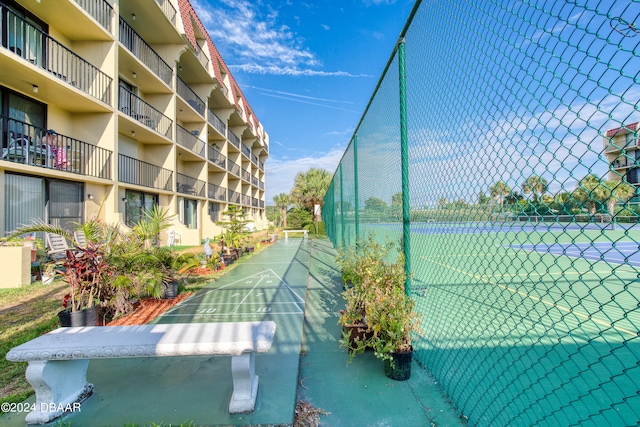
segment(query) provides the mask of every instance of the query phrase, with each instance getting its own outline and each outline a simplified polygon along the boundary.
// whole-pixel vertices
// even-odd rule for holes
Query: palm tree
[[[291,196],[297,206],[310,208],[314,213],[314,221],[318,220],[314,210],[314,206],[318,205],[322,206],[323,202],[323,198],[329,187],[331,180],[331,176],[325,169],[311,168],[305,173],[300,171],[295,177],[295,181]]]
[[[617,201],[621,201],[625,202],[631,197],[635,195],[635,188],[627,183],[622,181],[612,180],[608,180],[603,183],[608,191],[608,196],[606,200],[607,208],[609,215],[613,218],[614,216],[615,204]]]
[[[281,209],[281,214],[280,223],[282,227],[287,228],[287,208],[291,203],[291,199],[289,195],[285,193],[281,193],[275,196],[274,196],[273,200],[276,206]]]
[[[548,184],[547,180],[539,176],[534,174],[529,177],[523,182],[522,187],[524,193],[526,194],[533,193],[533,204],[538,203],[539,195],[542,195],[547,192],[548,188]]]
[[[504,203],[504,197],[509,195],[511,192],[511,188],[507,184],[502,181],[498,181],[492,186],[489,189],[491,197],[498,198],[500,204],[501,210]]]
[[[606,187],[598,177],[592,174],[589,174],[580,181],[573,195],[576,200],[588,205],[588,210],[590,215],[594,215],[596,212],[596,204],[601,204],[611,197],[606,194],[612,191]]]

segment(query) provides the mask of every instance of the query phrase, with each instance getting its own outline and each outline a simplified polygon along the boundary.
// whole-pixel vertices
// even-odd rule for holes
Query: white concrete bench
[[[285,240],[289,239],[288,238],[288,233],[304,233],[303,239],[308,239],[308,230],[283,230],[285,235]]]
[[[74,327],[60,328],[12,349],[6,355],[7,361],[29,361],[25,378],[34,388],[36,395],[35,409],[26,416],[25,421],[29,424],[41,424],[51,421],[66,412],[75,408],[92,394],[93,384],[87,383],[86,374],[90,359],[173,356],[210,355],[231,355],[231,364],[233,391],[229,408],[229,413],[241,413],[254,411],[258,385],[258,377],[255,373],[255,353],[268,351],[271,347],[276,329],[276,323],[272,321],[257,322],[198,323],[190,324],[165,324],[134,326],[98,327]]]

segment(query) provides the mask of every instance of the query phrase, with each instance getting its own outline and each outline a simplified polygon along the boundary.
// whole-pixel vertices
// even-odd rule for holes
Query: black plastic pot
[[[177,281],[173,281],[166,284],[162,298],[165,299],[173,299],[177,297],[178,293],[178,283]]]
[[[93,326],[98,325],[98,317],[99,311],[97,305],[92,307],[83,309],[78,311],[68,312],[64,310],[58,313],[59,321],[61,327],[70,327]]]
[[[393,364],[388,360],[384,360],[384,367],[385,375],[389,378],[398,381],[404,381],[409,379],[411,375],[412,356],[413,352],[411,351],[399,353],[391,353]]]

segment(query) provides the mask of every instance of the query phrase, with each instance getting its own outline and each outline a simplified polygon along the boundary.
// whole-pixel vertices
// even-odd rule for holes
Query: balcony
[[[241,167],[237,164],[230,160],[227,160],[227,170],[234,175],[238,177],[240,177],[241,169]]]
[[[0,160],[82,175],[106,179],[111,179],[111,151],[61,134],[56,134],[44,143],[42,137],[46,131],[23,122],[0,116],[2,133],[2,148],[0,152]]]
[[[214,164],[225,170],[226,170],[226,157],[216,149],[208,144],[208,160],[212,162]]]
[[[247,206],[251,206],[251,196],[243,194],[241,196],[241,200],[242,200],[241,204]]]
[[[105,0],[73,0],[83,9],[108,31],[111,32],[111,24],[113,13],[113,7]]]
[[[241,198],[241,194],[237,192],[232,190],[228,190],[228,197],[227,199],[229,203],[238,204],[239,206]]]
[[[264,182],[260,181],[258,183],[258,187],[262,190],[264,190],[265,187]]]
[[[258,161],[259,161],[257,156],[252,153],[251,154],[251,160],[253,164],[257,166],[258,165]]]
[[[176,191],[179,193],[200,197],[204,197],[205,194],[206,182],[180,173],[176,173]]]
[[[205,142],[199,139],[197,135],[192,133],[186,129],[179,125],[177,125],[177,143],[182,146],[194,153],[202,157],[206,156],[205,155],[205,149],[206,145]]]
[[[251,156],[251,152],[250,148],[243,144],[240,145],[241,151],[245,157],[249,159]]]
[[[624,158],[620,160],[616,160],[613,162],[611,164],[612,169],[616,170],[620,169],[624,169],[639,166],[636,161],[633,160],[628,158]]]
[[[244,181],[249,182],[251,182],[251,175],[249,171],[243,168],[241,170],[241,177]]]
[[[239,149],[240,147],[240,138],[231,131],[229,129],[228,134],[228,139],[235,147]]]
[[[16,14],[11,10],[0,4],[0,11],[2,15],[2,24],[0,28],[2,35],[2,46],[33,65],[45,71],[51,75],[71,86],[106,104],[111,104],[111,89],[112,79],[107,75],[60,43]]]
[[[262,209],[264,209],[265,205],[265,202],[262,200],[260,200],[259,203],[259,207]]]
[[[177,77],[177,92],[183,99],[189,105],[203,117],[204,117],[205,105],[204,101],[202,101],[188,85],[188,84],[181,79],[182,78]]]
[[[120,85],[119,94],[118,107],[119,111],[139,122],[145,126],[171,139],[173,121],[169,118],[124,87]]]
[[[259,205],[259,201],[256,197],[252,198],[251,203],[252,207],[258,207]]]
[[[119,23],[119,29],[120,41],[124,47],[128,50],[168,86],[170,87],[173,74],[173,70],[155,51],[152,47],[147,44],[137,32],[130,27],[126,21],[120,18]]]
[[[639,143],[640,139],[636,138],[632,138],[625,141],[618,141],[608,140],[605,144],[605,153],[610,153],[619,152],[625,150],[634,149],[640,145]]]
[[[172,185],[173,171],[133,158],[119,153],[118,160],[118,180],[121,182],[168,191],[171,191]]]
[[[215,129],[221,134],[219,135],[225,136],[226,134],[226,130],[227,128],[225,123],[210,109],[208,109],[208,113],[207,120],[212,126]]]
[[[198,60],[205,70],[208,70],[209,59],[205,53],[203,47],[202,47],[199,42],[196,47],[192,47],[192,50],[195,56]],[[201,42],[204,43],[204,40]],[[189,46],[191,46],[190,43]]]
[[[176,24],[176,18],[177,14],[176,10],[170,2],[169,0],[156,0],[156,2],[161,9],[164,14],[167,18],[173,25],[175,28]]]
[[[251,178],[251,184],[256,187],[258,187],[258,182],[259,182],[257,178],[253,176]]]
[[[219,201],[226,201],[227,191],[226,189],[217,185],[210,183],[208,185],[208,198],[211,199]]]
[[[260,161],[259,160],[258,165],[260,170],[263,171],[264,171],[264,163]]]

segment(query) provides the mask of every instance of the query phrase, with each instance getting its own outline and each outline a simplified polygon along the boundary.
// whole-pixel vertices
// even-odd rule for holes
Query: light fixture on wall
[[[136,133],[135,135],[135,131],[131,131],[131,136],[134,137],[135,137]]]
[[[134,79],[138,77],[137,76],[136,72],[133,72],[132,75]]]
[[[134,14],[130,15],[132,16],[132,20],[134,20],[135,22],[136,18],[136,15]]]
[[[179,71],[182,71],[183,70],[182,66],[179,66]]]
[[[121,200],[126,203],[127,202],[127,198],[125,197],[124,196]]]
[[[94,200],[94,195],[92,194],[88,194],[87,196],[88,200]]]
[[[33,86],[32,84],[33,91],[34,93],[38,93],[39,91],[39,86],[34,84]]]

